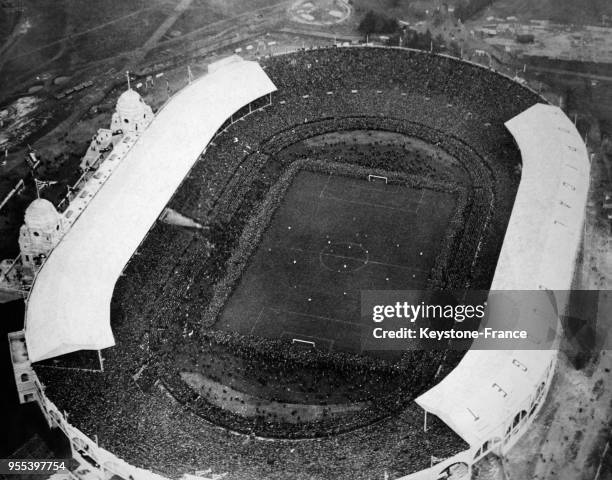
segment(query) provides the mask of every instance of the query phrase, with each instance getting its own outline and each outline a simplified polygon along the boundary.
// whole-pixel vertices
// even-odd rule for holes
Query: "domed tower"
[[[24,225],[20,227],[19,243],[23,268],[25,274],[33,275],[51,251],[57,244],[64,233],[63,218],[57,211],[52,203],[47,200],[39,198],[33,201],[28,207],[25,212]]]
[[[116,106],[116,111],[113,115],[111,125],[113,131],[121,130],[125,133],[139,133],[146,129],[153,117],[153,113],[151,107],[146,104],[138,93],[130,88],[121,95],[118,100]]]

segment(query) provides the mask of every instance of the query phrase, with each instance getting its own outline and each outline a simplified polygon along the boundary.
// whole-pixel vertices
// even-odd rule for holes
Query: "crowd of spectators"
[[[38,368],[49,398],[69,414],[69,421],[93,438],[96,434],[101,446],[136,465],[171,476],[211,467],[215,473],[229,472],[230,479],[277,478],[382,478],[387,472],[392,479],[429,466],[432,457],[445,458],[466,448],[466,444],[441,422],[433,419],[427,432],[422,430],[422,413],[410,399],[439,381],[461,358],[457,353],[417,352],[392,363],[339,353],[328,354],[299,351],[277,341],[251,338],[218,331],[204,321],[217,284],[224,279],[246,226],[285,170],[298,160],[285,152],[295,143],[329,131],[359,129],[385,130],[416,137],[443,150],[453,157],[464,174],[452,179],[434,167],[420,165],[421,156],[407,162],[398,155],[382,155],[356,161],[357,167],[423,177],[427,188],[450,188],[453,183],[468,193],[445,257],[438,262],[431,276],[430,288],[466,287],[485,288],[490,283],[519,180],[520,155],[503,123],[539,100],[535,94],[493,72],[446,57],[405,50],[351,47],[305,51],[261,60],[265,70],[278,88],[271,104],[227,126],[203,154],[168,206],[208,226],[201,230],[186,229],[157,222],[116,284],[111,317],[117,345],[104,351],[104,372]],[[221,348],[243,361],[242,375],[255,377],[263,370],[285,371],[290,379],[301,369],[322,372],[332,370],[349,381],[361,380],[366,387],[354,400],[368,400],[370,408],[338,420],[291,426],[261,418],[248,420],[209,404],[180,379],[180,368],[196,364],[202,349]],[[372,385],[387,381],[394,387],[379,397]],[[328,159],[337,163],[351,163],[349,156]],[[256,435],[283,437],[272,441],[260,439]]]

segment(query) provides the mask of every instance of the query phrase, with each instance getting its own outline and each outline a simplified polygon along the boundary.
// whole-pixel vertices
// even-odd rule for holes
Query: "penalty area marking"
[[[318,195],[320,199],[324,199],[353,204],[393,210],[396,210],[410,214],[414,214],[418,213],[418,209],[423,197],[423,191],[421,188],[421,194],[420,199],[416,202],[411,202],[411,206],[416,203],[415,209],[398,206],[393,206],[365,201],[351,200],[328,193],[328,188],[334,175],[330,173],[323,187]],[[369,174],[368,177],[368,182],[373,183],[382,183],[383,180],[386,186],[389,178],[388,177]],[[383,191],[385,188],[365,187],[356,187],[361,191],[367,192],[372,191]]]

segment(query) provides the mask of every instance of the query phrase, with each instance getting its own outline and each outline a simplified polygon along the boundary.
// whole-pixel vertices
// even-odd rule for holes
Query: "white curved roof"
[[[117,101],[116,107],[116,111],[123,115],[133,113],[137,113],[143,110],[144,108],[143,102],[141,96],[135,91],[131,89],[128,89],[120,95]]]
[[[158,113],[150,125],[136,142],[127,156],[94,197],[50,255],[37,275],[27,302],[25,328],[28,351],[33,362],[83,349],[102,349],[115,345],[110,325],[110,303],[116,281],[128,261],[200,154],[226,119],[246,104],[277,89],[257,62],[241,61],[231,63],[197,80],[180,91]]]
[[[60,216],[55,207],[49,200],[38,198],[33,201],[30,204],[26,209],[24,219],[25,224],[30,228],[35,228],[44,229],[50,227],[55,227],[60,217]]]
[[[587,149],[574,125],[559,108],[542,104],[537,104],[505,123],[520,148],[523,163],[522,176],[492,284],[491,290],[567,290],[571,288],[575,262],[581,238],[588,187],[590,166]],[[478,350],[476,343],[455,369],[440,383],[415,400],[421,407],[439,417],[472,446],[479,446],[485,441],[497,436],[502,437],[508,419],[513,417],[533,394],[557,352],[554,348],[515,350]],[[528,305],[522,307],[521,321],[526,325],[537,323]],[[563,305],[565,300],[561,292],[555,292],[558,302]]]

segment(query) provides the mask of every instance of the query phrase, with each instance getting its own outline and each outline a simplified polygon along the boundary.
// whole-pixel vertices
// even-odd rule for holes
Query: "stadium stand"
[[[505,123],[515,138],[522,154],[523,174],[491,288],[495,290],[544,290],[555,292],[557,311],[564,312],[567,300],[567,291],[571,289],[575,262],[581,242],[589,180],[590,164],[586,148],[575,126],[559,108],[538,103]],[[521,436],[541,407],[550,385],[556,363],[558,339],[551,346],[539,348],[534,344],[531,349],[494,351],[478,350],[477,344],[443,381],[415,400],[421,407],[439,417],[470,444],[473,461],[492,451],[498,454],[506,453]],[[521,323],[527,325],[539,322],[529,303],[520,314]]]
[[[113,174],[53,251],[38,274],[29,295],[26,313],[26,336],[30,358],[37,361],[83,349],[100,350],[114,345],[110,322],[110,304],[114,285],[124,267],[200,154],[226,119],[245,105],[274,91],[275,87],[256,62],[235,61],[225,65],[186,87],[158,112],[153,122],[135,144],[118,170]]]

